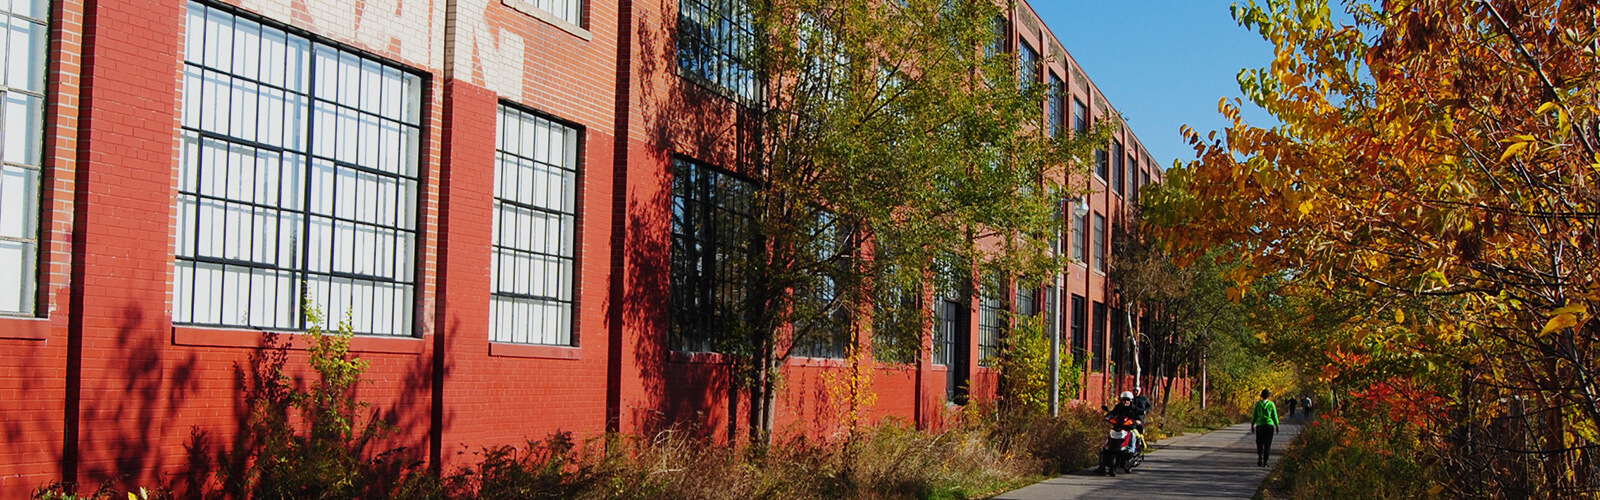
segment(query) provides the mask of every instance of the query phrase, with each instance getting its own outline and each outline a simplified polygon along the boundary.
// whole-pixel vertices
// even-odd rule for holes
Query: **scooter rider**
[[[1117,405],[1108,411],[1105,420],[1113,423],[1115,430],[1133,433],[1134,444],[1143,438],[1137,434],[1137,427],[1142,426],[1145,415],[1143,411],[1132,404],[1134,396],[1131,392],[1121,392]],[[1099,466],[1097,473],[1115,476],[1117,468],[1126,468],[1129,454],[1120,451],[1123,446],[1122,439],[1114,437],[1108,439],[1107,445],[1102,449]],[[1123,422],[1127,422],[1126,429],[1119,428]]]

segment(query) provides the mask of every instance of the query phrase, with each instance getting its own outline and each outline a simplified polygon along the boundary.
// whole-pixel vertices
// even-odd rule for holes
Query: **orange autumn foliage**
[[[1250,99],[1282,122],[1274,128],[1251,126],[1240,116],[1241,101],[1219,103],[1232,125],[1219,132],[1184,131],[1198,158],[1169,172],[1170,190],[1158,198],[1169,240],[1198,256],[1205,249],[1228,245],[1245,264],[1235,276],[1240,296],[1262,277],[1277,277],[1287,284],[1272,292],[1339,309],[1338,333],[1322,337],[1322,381],[1373,395],[1402,386],[1438,396],[1429,438],[1448,477],[1437,478],[1445,493],[1466,497],[1520,495],[1538,497],[1595,494],[1600,490],[1600,326],[1592,317],[1600,308],[1600,55],[1600,9],[1594,2],[1517,0],[1347,2],[1337,22],[1325,0],[1274,0],[1235,6],[1235,17],[1277,48],[1269,67],[1240,73],[1241,87]],[[1356,353],[1373,357],[1350,363]]]

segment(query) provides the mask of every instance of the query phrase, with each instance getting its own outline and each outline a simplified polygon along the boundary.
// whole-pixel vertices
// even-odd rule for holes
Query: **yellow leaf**
[[[1500,161],[1504,161],[1526,149],[1530,143],[1528,142],[1516,142],[1507,147],[1500,158]]]
[[[1546,335],[1558,330],[1572,327],[1577,325],[1578,321],[1577,315],[1573,314],[1558,314],[1550,319],[1544,327],[1541,333]]]
[[[1395,311],[1395,322],[1404,324],[1405,320],[1405,314],[1402,309],[1396,308]]]
[[[1299,212],[1303,215],[1309,215],[1313,211],[1314,207],[1314,203],[1308,200],[1300,203],[1298,207]]]
[[[1536,110],[1536,114],[1543,114],[1557,107],[1556,103],[1552,101],[1553,102],[1547,102],[1542,105]]]
[[[1586,305],[1583,303],[1572,303],[1568,305],[1552,311],[1552,314],[1571,314],[1581,316],[1588,316],[1588,311]]]
[[[128,492],[128,496],[129,500],[139,500],[139,499],[136,494],[132,492]]]

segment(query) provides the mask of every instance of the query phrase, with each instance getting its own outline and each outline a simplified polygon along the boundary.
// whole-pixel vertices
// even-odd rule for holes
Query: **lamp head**
[[[1079,203],[1074,208],[1074,213],[1076,217],[1084,217],[1089,213],[1090,209],[1087,196],[1084,196],[1079,198]]]

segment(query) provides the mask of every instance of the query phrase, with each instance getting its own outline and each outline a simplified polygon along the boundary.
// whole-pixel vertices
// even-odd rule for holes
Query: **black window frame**
[[[1031,90],[1033,86],[1038,84],[1039,76],[1041,72],[1041,57],[1039,51],[1030,46],[1026,40],[1019,40],[1018,61],[1018,70],[1019,88],[1024,91]]]
[[[738,258],[750,259],[755,257],[758,236],[751,208],[758,185],[751,180],[709,164],[676,155],[672,161],[673,171],[671,201],[668,320],[667,345],[670,350],[682,352],[718,352],[718,344],[732,335],[745,320],[746,309],[745,296],[749,288]],[[695,226],[686,226],[686,220],[693,220]],[[732,225],[731,229],[722,229],[722,225]],[[695,272],[685,269],[692,264]]]
[[[1103,373],[1107,371],[1107,338],[1108,311],[1105,302],[1095,301],[1093,305],[1093,321],[1090,342],[1094,357],[1094,370]]]
[[[215,14],[229,17],[236,37],[242,24],[266,39],[268,31],[283,35],[286,65],[291,45],[303,46],[303,67],[296,71],[283,70],[281,83],[272,82],[259,61],[253,77],[247,64],[243,70],[215,67],[207,60],[193,61],[192,49],[206,47],[206,40],[185,40],[185,53],[180,63],[185,97],[178,133],[182,144],[176,200],[180,228],[192,202],[197,230],[186,256],[182,228],[174,256],[173,324],[230,328],[265,328],[280,331],[305,331],[316,326],[332,330],[348,319],[355,334],[382,337],[415,337],[422,222],[418,201],[425,190],[423,148],[428,112],[423,105],[431,84],[428,74],[400,63],[229,5],[193,0],[186,2],[186,19],[192,23],[195,9],[202,9],[201,18],[208,20]],[[225,275],[230,269],[250,271],[252,283],[258,271],[294,280],[289,292],[278,291],[277,316],[288,310],[289,323],[260,324],[250,310],[251,319],[213,322],[196,320],[195,301],[200,300],[198,279],[191,277],[190,291],[183,291],[185,265],[195,277],[203,265]],[[234,199],[225,194],[206,193],[202,171],[193,172],[195,189],[187,189],[189,154],[215,153],[206,144],[224,144],[229,153],[242,149],[259,162],[264,155],[286,161],[298,158],[300,175],[293,198],[285,202],[287,187],[266,196],[278,198],[276,202]],[[280,111],[287,113],[292,104],[302,122],[292,131],[286,119],[268,124],[282,125],[280,141],[262,137],[262,131],[255,128],[256,140],[206,128],[203,110],[193,111],[202,124],[188,124],[189,98],[204,102],[203,88],[190,88],[191,72],[203,82],[212,77],[223,81],[232,98],[236,85],[255,90],[259,100],[283,97]],[[200,206],[209,203],[261,212],[277,212],[280,223],[272,225],[279,241],[273,244],[277,262],[264,262],[264,256],[228,257],[200,249]],[[365,153],[348,153],[337,144],[339,139],[363,144],[361,138],[338,135],[337,140],[318,135],[317,125],[349,126],[348,117],[355,117],[357,130],[368,122],[397,126],[395,152],[397,173],[371,164],[384,162],[382,148],[376,161]],[[369,249],[373,256],[364,273],[353,257],[345,270],[340,268],[337,236],[313,243],[314,235],[326,232],[351,238],[359,246],[367,232],[393,236],[393,255],[385,256],[382,246]],[[380,192],[391,184],[400,202],[377,201],[380,213],[365,216],[344,213],[338,197],[363,194],[342,192],[347,183],[378,182]],[[402,95],[392,104],[379,97],[378,111],[371,110],[361,87],[370,63],[380,77],[397,76],[411,84],[411,95]],[[344,72],[347,57],[354,60],[360,73],[356,77],[333,76],[333,89],[325,88],[318,74],[325,64]],[[355,307],[358,300],[339,290],[358,286],[371,286],[366,308]],[[306,297],[316,302],[322,325],[311,325]],[[282,244],[284,231],[293,231],[291,223],[300,227],[287,251]],[[258,124],[268,103],[259,103],[253,110]],[[363,326],[389,323],[392,331],[382,332]],[[322,200],[317,194],[321,189],[331,193],[332,199]],[[258,187],[251,187],[251,197],[267,194]],[[357,88],[353,93],[343,86],[353,79]],[[244,124],[231,115],[223,115],[225,119]],[[191,161],[201,166],[206,161],[197,157]],[[256,49],[268,51],[266,44],[258,43]],[[223,246],[237,242],[220,239]],[[302,134],[292,143],[290,134]],[[333,187],[321,186],[331,178]],[[286,213],[291,224],[282,224]],[[384,113],[399,113],[398,119]]]
[[[978,352],[978,366],[991,366],[999,354],[1000,342],[1005,330],[1005,314],[1006,304],[1005,289],[998,277],[990,276],[983,281],[979,295]]]
[[[1071,318],[1071,343],[1075,357],[1081,358],[1088,353],[1089,339],[1087,330],[1089,322],[1088,315],[1088,302],[1085,296],[1077,294],[1072,294],[1071,301],[1072,305]]]
[[[1095,211],[1093,222],[1091,248],[1093,263],[1093,269],[1098,272],[1103,273],[1107,272],[1107,251],[1106,247],[1107,239],[1107,221],[1105,215]]]
[[[678,74],[748,107],[760,107],[764,101],[765,79],[759,60],[760,47],[765,33],[756,18],[756,7],[748,0],[679,0],[676,38],[675,43]]]
[[[1106,179],[1112,183],[1114,192],[1120,196],[1125,196],[1126,192],[1125,187],[1126,158],[1124,144],[1119,140],[1113,139],[1110,153],[1111,167],[1112,167],[1111,176]]]
[[[578,346],[576,290],[578,284],[577,249],[581,206],[580,202],[586,129],[580,125],[562,120],[503,99],[498,105],[499,135],[496,139],[496,165],[494,203],[496,212],[496,232],[492,241],[492,254],[496,261],[496,269],[503,272],[502,255],[528,255],[563,263],[568,272],[564,279],[558,274],[555,283],[566,288],[553,294],[538,294],[505,290],[500,282],[502,276],[497,274],[492,277],[491,300],[553,303],[566,308],[566,317],[556,328],[565,328],[566,342],[543,342],[530,340],[535,336],[530,331],[526,342],[495,337],[495,327],[490,327],[490,337],[493,342],[567,346]],[[504,184],[502,167],[508,161],[533,166],[534,170],[557,170],[571,177],[563,180],[571,183],[572,192],[563,194],[563,204],[571,208],[540,206],[503,197],[503,193],[512,185],[521,184],[515,181]],[[560,220],[567,230],[562,233],[569,241],[568,255],[520,249],[503,243],[508,230],[515,234],[509,240],[520,240],[521,228],[509,226],[501,214],[507,209],[534,213]],[[566,129],[562,132],[575,134],[575,157],[570,168],[548,161],[548,151],[514,152],[507,148],[512,140],[522,141],[521,137],[513,138],[506,134],[506,121],[517,119],[520,127],[526,127],[531,119],[536,127],[540,122]],[[497,325],[495,315],[491,313],[491,325]],[[563,332],[557,332],[555,337],[560,338]]]
[[[1047,118],[1049,134],[1053,137],[1060,137],[1065,133],[1067,126],[1065,112],[1065,104],[1066,95],[1065,82],[1055,73],[1050,71],[1050,94],[1048,100]]]

